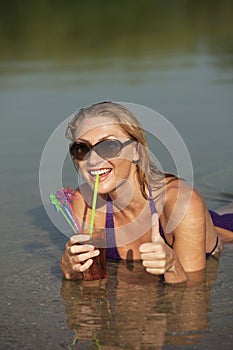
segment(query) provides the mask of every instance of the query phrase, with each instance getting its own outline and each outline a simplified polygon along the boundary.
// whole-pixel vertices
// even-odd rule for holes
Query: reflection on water
[[[165,345],[196,344],[200,342],[208,328],[208,313],[211,308],[210,296],[212,286],[216,277],[218,262],[212,257],[208,262],[205,283],[191,287],[163,285],[157,278],[146,273],[139,263],[134,263],[130,267],[124,262],[117,263],[109,262],[107,280],[102,281],[95,285],[91,285],[86,282],[77,282],[63,281],[62,285],[61,294],[66,308],[67,322],[68,327],[74,331],[74,339],[69,342],[75,344],[74,349],[142,349],[146,350],[153,349],[159,350]]]

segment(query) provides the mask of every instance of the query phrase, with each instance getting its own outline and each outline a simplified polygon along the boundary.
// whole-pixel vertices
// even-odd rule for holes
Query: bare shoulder
[[[163,218],[163,226],[165,229],[165,238],[173,237],[172,243],[172,247],[186,272],[199,271],[205,267],[206,261],[205,251],[206,243],[206,213],[205,204],[201,194],[195,189],[184,181],[180,180],[177,180],[167,184],[166,193],[166,198],[164,202],[164,207],[162,216]]]
[[[206,208],[205,203],[201,194],[194,188],[182,180],[178,179],[171,182],[166,185],[162,208],[160,208],[162,226],[166,227],[165,231],[169,233],[173,231],[174,232],[176,228],[186,225],[188,226],[199,221],[204,222],[205,218]]]
[[[173,207],[178,205],[180,209],[183,209],[191,211],[197,211],[205,209],[205,205],[203,197],[199,191],[191,186],[186,182],[182,180],[178,179],[166,185],[166,192],[164,204],[164,209],[169,212],[175,208]]]

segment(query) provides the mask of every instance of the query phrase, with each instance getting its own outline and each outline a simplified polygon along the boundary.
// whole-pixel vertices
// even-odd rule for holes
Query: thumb
[[[153,213],[152,216],[152,233],[151,238],[152,242],[158,242],[163,240],[161,236],[160,237],[159,226],[159,217],[157,213]]]

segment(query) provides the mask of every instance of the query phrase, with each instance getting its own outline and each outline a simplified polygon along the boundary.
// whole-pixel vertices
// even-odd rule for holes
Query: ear
[[[139,147],[138,143],[135,143],[134,147],[133,148],[133,159],[132,159],[134,163],[137,163],[138,162],[140,158],[140,154],[138,149],[139,149],[138,145]]]

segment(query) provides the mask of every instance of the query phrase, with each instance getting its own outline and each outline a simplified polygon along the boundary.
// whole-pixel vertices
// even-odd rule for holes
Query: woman
[[[173,283],[202,280],[206,263],[206,258],[211,255],[218,257],[222,249],[222,241],[219,234],[231,234],[226,226],[222,225],[224,229],[218,227],[218,215],[208,211],[201,195],[184,181],[171,174],[165,174],[156,167],[149,157],[147,143],[142,126],[132,113],[122,105],[110,102],[102,102],[80,110],[75,116],[67,128],[66,135],[72,142],[70,146],[70,153],[75,166],[86,182],[77,189],[73,205],[75,213],[84,226],[90,222],[92,196],[96,174],[99,174],[99,180],[97,206],[95,217],[95,227],[107,227],[107,240],[108,244],[107,257],[112,259],[141,260],[147,272],[159,276],[163,275],[166,282]],[[78,235],[72,237],[68,242],[61,260],[61,267],[64,278],[69,279],[80,279],[83,272],[91,266],[93,257],[100,253],[91,244],[77,245],[82,236]],[[215,221],[214,225],[211,214]]]

